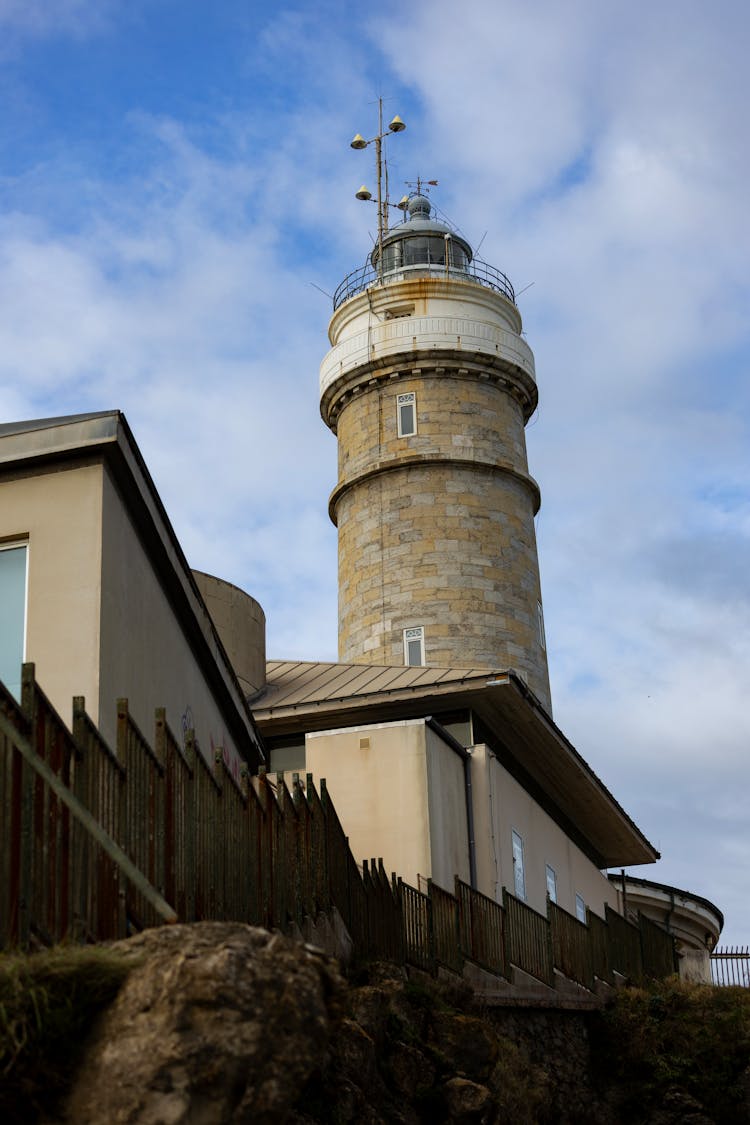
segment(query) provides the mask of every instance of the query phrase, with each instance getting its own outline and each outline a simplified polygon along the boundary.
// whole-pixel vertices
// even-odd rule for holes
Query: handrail
[[[333,297],[333,307],[334,311],[348,299],[364,291],[371,286],[416,277],[428,276],[445,279],[474,282],[500,293],[515,305],[515,293],[511,282],[504,273],[481,259],[475,258],[464,268],[448,268],[443,264],[422,263],[400,267],[395,270],[385,272],[382,278],[368,260],[365,265],[351,272],[345,277],[336,290]]]

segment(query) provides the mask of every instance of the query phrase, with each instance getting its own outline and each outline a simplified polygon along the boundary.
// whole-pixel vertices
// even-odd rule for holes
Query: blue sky
[[[372,155],[349,149],[352,134],[374,135],[379,94],[408,126],[388,147],[393,194],[418,175],[440,181],[434,200],[489,262],[508,274],[517,288],[527,339],[536,355],[541,405],[528,430],[530,466],[543,491],[537,527],[556,720],[664,855],[658,866],[638,873],[703,893],[726,912],[726,942],[750,941],[750,717],[747,686],[750,661],[750,404],[748,67],[749,10],[733,0],[614,4],[470,0],[458,10],[446,0],[370,6],[182,0],[0,0],[0,411],[6,420],[118,407],[125,410],[191,563],[235,582],[261,600],[267,615],[270,656],[330,659],[336,656],[336,545],[326,500],[335,482],[335,444],[318,413],[317,368],[327,348],[328,293],[366,257],[375,211],[353,199],[362,180],[373,183]]]

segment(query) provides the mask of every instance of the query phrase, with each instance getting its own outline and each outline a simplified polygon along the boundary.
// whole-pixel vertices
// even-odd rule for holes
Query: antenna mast
[[[406,127],[401,118],[396,114],[384,132],[383,125],[383,98],[378,97],[378,134],[370,140],[365,140],[360,134],[356,134],[350,145],[355,149],[361,150],[371,144],[375,144],[377,187],[378,239],[378,280],[382,279],[383,264],[382,260],[383,238],[388,229],[388,189],[387,166],[385,170],[385,198],[383,194],[383,139],[390,133],[402,132]],[[371,200],[371,192],[363,185],[356,194],[357,199]]]

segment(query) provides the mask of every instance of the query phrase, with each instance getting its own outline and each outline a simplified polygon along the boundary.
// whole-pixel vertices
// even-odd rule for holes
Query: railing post
[[[91,845],[85,832],[75,823],[73,830],[76,846],[72,849],[73,909],[73,940],[82,940],[89,912],[87,908],[87,889],[93,876],[91,861]],[[87,751],[87,744],[85,720],[85,696],[74,696],[72,705],[73,715],[72,732],[76,750],[73,775],[73,792],[83,805],[91,811],[91,804],[89,791],[91,766],[90,755]]]
[[[257,792],[263,815],[259,834],[260,846],[260,864],[262,893],[260,925],[269,929],[273,928],[273,897],[274,893],[273,846],[273,823],[267,781],[267,766],[259,765],[257,777]]]
[[[21,948],[26,948],[30,938],[31,919],[33,862],[33,807],[35,779],[33,768],[18,754],[19,772],[19,820],[17,836],[18,842],[18,865],[17,928],[16,939]],[[35,750],[38,745],[38,718],[35,705],[35,663],[22,664],[21,677],[21,710],[29,725],[29,742]]]
[[[155,840],[155,863],[157,876],[156,885],[161,894],[165,897],[165,889],[167,873],[166,826],[167,786],[165,748],[163,741],[160,749],[158,739],[154,748],[154,755],[161,768],[155,774],[153,781],[155,787],[154,814],[156,818],[157,830]],[[173,896],[169,899],[174,906]]]
[[[177,906],[175,857],[176,847],[176,812],[175,808],[176,792],[175,763],[167,739],[165,707],[155,708],[154,723],[154,751],[164,769],[162,791],[162,816],[159,820],[159,845],[163,885],[161,892],[173,906]]]
[[[328,800],[326,779],[322,777],[319,781],[319,794],[321,807],[323,815],[323,849],[326,877],[325,893],[329,911],[333,904],[333,893],[331,871],[333,859],[330,853],[330,838],[328,820]]]
[[[132,855],[129,827],[128,802],[134,798],[132,791],[132,779],[129,769],[129,745],[128,728],[129,706],[127,698],[117,698],[116,755],[122,769],[117,794],[117,841],[128,856]],[[127,889],[125,877],[120,873],[118,877],[118,928],[122,937],[127,935]]]
[[[188,779],[185,802],[185,853],[186,875],[185,898],[186,920],[192,922],[196,920],[196,835],[197,831],[196,816],[196,788],[197,784],[196,763],[195,731],[191,728],[184,732],[184,753],[188,768]]]
[[[127,788],[130,780],[128,770],[129,761],[128,716],[128,698],[117,698],[116,756],[123,770],[124,783],[120,788],[118,796],[117,826],[118,834],[118,843],[129,855],[130,849],[127,810]]]

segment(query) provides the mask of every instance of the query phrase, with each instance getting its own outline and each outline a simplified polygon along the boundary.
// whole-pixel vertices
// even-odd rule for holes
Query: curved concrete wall
[[[265,615],[260,603],[232,583],[193,569],[193,576],[238,679],[247,696],[252,696],[264,686],[266,673]]]

